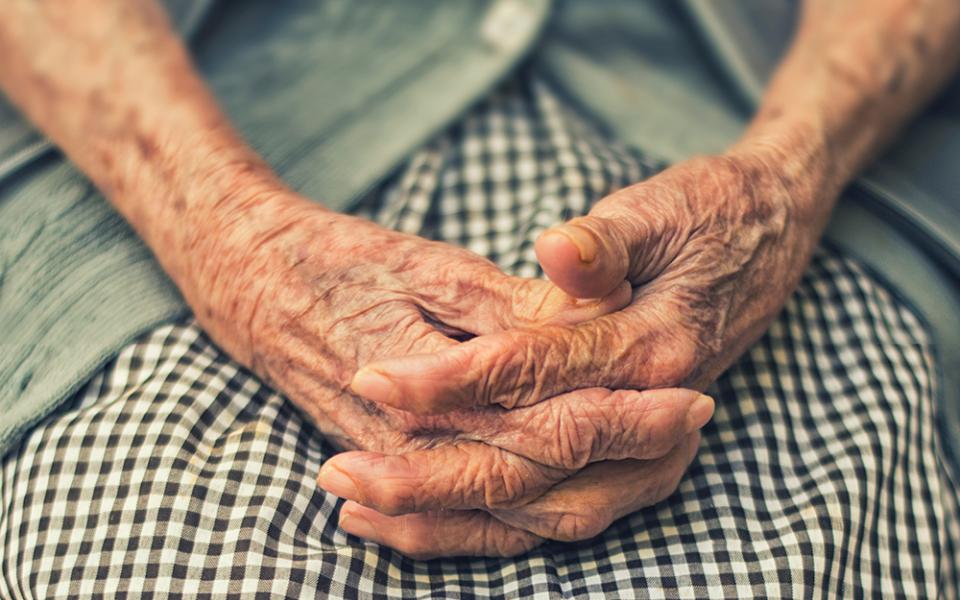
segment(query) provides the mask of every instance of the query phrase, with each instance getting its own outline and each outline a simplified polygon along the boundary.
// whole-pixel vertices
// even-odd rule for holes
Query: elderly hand
[[[629,302],[629,287],[625,284],[601,300],[578,301],[546,282],[506,276],[490,262],[466,250],[392,231],[365,220],[328,211],[315,203],[281,189],[257,190],[249,202],[233,202],[227,217],[221,215],[208,233],[196,241],[194,269],[185,293],[202,327],[231,355],[287,394],[305,411],[318,420],[324,415],[346,427],[352,412],[370,413],[376,408],[353,400],[345,402],[341,399],[359,365],[381,359],[441,350],[459,346],[456,338],[545,323],[573,323],[613,311]]]
[[[414,558],[460,555],[512,556],[526,551],[548,539],[571,541],[595,537],[618,518],[670,496],[697,451],[700,429],[713,414],[713,400],[690,390],[673,389],[613,392],[595,388],[557,397],[534,406],[507,410],[447,413],[430,422],[432,429],[409,431],[408,447],[417,443],[422,449],[410,451],[400,446],[393,453],[349,452],[332,457],[322,467],[318,483],[327,490],[349,500],[341,509],[340,524],[347,532],[391,546]],[[447,430],[451,423],[470,429]]]
[[[813,189],[779,176],[776,161],[761,153],[743,153],[695,159],[669,169],[647,181],[622,190],[600,201],[588,215],[546,232],[537,242],[538,256],[546,272],[559,287],[580,297],[601,296],[626,281],[634,286],[632,304],[620,311],[583,323],[524,328],[483,336],[437,353],[403,357],[367,364],[353,379],[352,390],[370,400],[423,413],[480,405],[527,406],[556,395],[589,386],[643,389],[681,385],[703,389],[764,331],[797,283],[817,239],[821,224],[810,218],[796,200]]]
[[[651,460],[611,460],[593,463],[529,502],[511,507],[480,510],[444,510],[388,515],[360,503],[365,502],[378,506],[383,489],[404,488],[411,497],[428,488],[448,485],[442,478],[433,476],[425,460],[422,466],[415,464],[428,457],[423,453],[383,458],[355,453],[338,455],[328,462],[354,469],[361,493],[349,495],[357,499],[346,502],[341,510],[340,525],[350,533],[397,549],[409,556],[422,559],[464,555],[511,556],[528,551],[546,540],[573,541],[588,539],[606,530],[616,519],[658,502],[672,494],[695,455],[700,437],[696,432],[681,437],[678,445],[659,458]],[[472,472],[468,471],[454,481],[470,486]],[[538,439],[526,439],[527,446],[537,445]],[[712,410],[703,410],[705,422]]]
[[[712,401],[688,390],[626,391],[593,388],[559,396],[531,407],[510,411],[497,406],[468,409],[437,416],[417,415],[390,407],[380,407],[349,392],[348,385],[358,366],[375,360],[457,347],[457,337],[590,319],[620,308],[629,301],[629,285],[623,284],[602,300],[576,301],[547,282],[506,277],[489,262],[464,250],[387,230],[367,221],[326,211],[314,203],[281,190],[258,190],[255,201],[232,203],[231,218],[217,220],[217,235],[196,239],[197,250],[206,260],[195,263],[194,285],[186,288],[199,322],[224,349],[290,397],[336,445],[370,452],[337,456],[323,468],[319,483],[341,496],[357,499],[390,513],[452,508],[497,510],[502,519],[540,533],[540,537],[496,523],[510,533],[473,540],[455,549],[460,553],[518,553],[544,537],[575,538],[597,531],[626,510],[655,500],[672,488],[695,451],[696,431],[712,416]],[[580,472],[587,482],[609,469],[604,460],[624,471],[622,488],[602,493],[607,509],[582,503],[575,514],[555,510],[572,489],[584,486],[570,475]],[[418,469],[382,481],[376,474],[386,468],[394,472],[405,464]],[[424,476],[435,485],[428,488],[407,484]],[[343,513],[348,530],[354,513],[348,505]],[[646,484],[629,489],[624,486],[637,480]]]
[[[591,386],[640,389],[685,385],[702,389],[762,333],[796,284],[815,244],[821,224],[806,214],[794,200],[814,189],[779,176],[773,158],[748,153],[691,160],[601,200],[589,215],[547,232],[537,242],[541,265],[559,287],[582,298],[601,296],[627,280],[634,288],[632,303],[624,310],[583,323],[524,328],[479,337],[443,352],[368,363],[355,377],[351,389],[368,399],[424,414],[474,406],[528,407],[556,395]],[[506,524],[553,538],[568,539],[599,533],[602,523],[669,495],[694,454],[695,440],[691,434],[657,464],[627,461],[596,464],[519,510],[490,510],[502,523],[480,513],[423,513],[391,518],[376,512],[375,481],[403,480],[411,495],[435,493],[436,484],[416,453],[386,461],[373,470],[364,493],[346,506],[346,527],[364,536],[407,549],[434,548],[434,554],[452,546],[446,537],[496,539],[497,535],[531,541]],[[539,527],[544,516],[578,530],[579,536],[559,536]],[[645,502],[617,502],[613,499],[644,494]],[[364,517],[363,526],[351,529],[355,514]],[[590,520],[583,518],[593,509],[604,516]]]

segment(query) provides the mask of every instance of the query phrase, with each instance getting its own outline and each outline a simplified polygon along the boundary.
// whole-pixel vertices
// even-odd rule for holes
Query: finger
[[[535,241],[535,249],[539,262],[545,273],[559,288],[576,297],[587,298],[602,296],[626,279],[629,268],[629,256],[624,237],[612,235],[609,229],[618,230],[615,226],[600,223],[597,218],[581,217],[562,225],[548,229]]]
[[[389,516],[351,501],[346,502],[341,509],[340,526],[351,534],[391,547],[413,558],[427,559],[445,556],[515,556],[530,550],[543,542],[545,538],[567,541],[587,539],[600,534],[616,519],[665,499],[672,493],[695,454],[699,441],[699,433],[690,436],[665,458],[655,461],[627,461],[598,463],[560,484],[539,500],[517,509],[494,511],[495,518],[481,511],[455,511],[427,512],[396,516]]]
[[[533,502],[516,508],[491,511],[497,518],[514,527],[532,532],[538,536],[559,541],[571,541],[589,539],[603,532],[616,520],[626,515],[664,500],[673,493],[696,453],[700,438],[699,432],[689,435],[669,453],[660,459],[649,461],[606,461],[593,464],[566,480],[558,484]]]
[[[569,475],[569,470],[543,465],[495,447],[478,442],[465,442],[432,449],[409,452],[401,455],[390,455],[371,452],[349,452],[336,455],[324,463],[318,476],[318,483],[323,489],[340,497],[357,502],[385,514],[394,515],[444,509],[467,509],[512,506],[536,497]]]
[[[553,284],[541,279],[530,279],[508,276],[495,268],[470,270],[464,274],[465,280],[448,292],[443,291],[450,285],[443,286],[429,295],[425,293],[420,296],[425,310],[437,321],[473,334],[482,335],[520,327],[528,327],[546,324],[577,324],[619,310],[628,305],[631,299],[631,287],[627,282],[611,287],[605,294],[589,299],[574,298]]]
[[[688,390],[615,391],[596,389],[569,394],[532,407],[498,412],[495,417],[471,423],[472,435],[488,443],[467,441],[393,456],[371,452],[349,452],[330,458],[321,469],[317,482],[327,491],[392,515],[441,509],[499,508],[527,503],[567,476],[592,462],[630,458],[649,459],[665,455],[690,433],[699,430],[713,415],[713,399]]]
[[[536,241],[535,248],[540,264],[551,281],[568,293],[579,298],[603,297],[625,280],[637,284],[650,279],[666,266],[679,249],[684,232],[679,218],[663,211],[644,210],[636,198],[631,196],[637,193],[628,188],[603,200],[587,216],[576,218],[564,224],[547,230]]]
[[[491,445],[499,447],[537,462],[570,470],[579,470],[593,462],[628,459],[654,459],[665,455],[689,434],[699,430],[711,419],[714,409],[713,399],[696,391],[677,388],[640,391],[593,388],[562,395],[532,406],[501,411],[494,426],[481,427],[478,438]]]
[[[638,303],[623,311],[576,326],[546,326],[482,336],[435,354],[410,355],[369,363],[356,373],[350,385],[355,393],[372,401],[419,413],[435,413],[470,407],[497,404],[508,407],[524,406],[573,390],[594,387],[625,388],[644,388],[682,385],[694,368],[699,350],[692,338],[684,338],[677,327],[666,322],[672,313]]]
[[[440,557],[463,556],[486,556],[509,557],[524,553],[543,543],[542,538],[521,529],[513,528],[481,511],[451,511],[390,516],[348,501],[341,509],[339,526],[353,535],[391,547],[412,558],[425,560]]]

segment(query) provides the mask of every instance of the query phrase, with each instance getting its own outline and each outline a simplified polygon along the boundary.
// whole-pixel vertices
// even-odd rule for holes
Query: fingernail
[[[359,501],[363,500],[359,496],[359,490],[354,480],[345,472],[332,465],[325,465],[320,471],[318,478],[318,484],[327,491],[339,497]]]
[[[686,417],[686,432],[691,433],[700,429],[712,418],[715,402],[710,396],[700,394],[694,401],[689,408]]]
[[[339,525],[344,530],[358,537],[375,540],[378,539],[377,531],[373,523],[358,513],[343,513],[342,511]]]
[[[379,372],[369,368],[361,368],[355,375],[350,385],[351,390],[358,395],[371,399],[383,400],[389,396],[394,384],[389,378]]]
[[[585,229],[574,225],[563,225],[552,230],[563,235],[569,239],[578,249],[581,263],[590,264],[596,259],[597,249],[596,241],[592,233]]]

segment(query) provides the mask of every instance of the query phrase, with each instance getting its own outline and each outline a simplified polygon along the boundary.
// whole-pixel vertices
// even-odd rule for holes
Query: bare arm
[[[826,214],[842,187],[876,156],[957,69],[960,58],[960,3],[952,0],[805,0],[795,42],[767,90],[760,109],[742,140],[741,147],[766,146],[781,155],[785,176],[813,189],[801,195],[814,202]]]
[[[203,262],[208,232],[217,231],[216,223],[232,213],[223,205],[255,195],[239,193],[242,187],[263,187],[273,179],[270,171],[234,131],[197,74],[183,43],[172,29],[164,9],[155,0],[7,0],[0,26],[0,87],[27,116],[56,143],[98,187],[141,236],[196,310],[208,302],[198,291],[191,267]]]

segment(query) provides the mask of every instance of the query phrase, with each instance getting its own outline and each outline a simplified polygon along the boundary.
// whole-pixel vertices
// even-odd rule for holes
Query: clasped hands
[[[368,221],[328,211],[282,188],[237,205],[214,238],[196,242],[207,258],[196,268],[194,309],[200,323],[225,350],[287,396],[311,418],[328,439],[346,451],[329,459],[320,469],[319,486],[345,499],[339,522],[344,530],[421,558],[451,555],[516,555],[548,540],[579,540],[598,535],[616,519],[671,495],[697,451],[700,428],[712,418],[714,401],[699,393],[763,332],[794,286],[813,246],[812,236],[789,188],[764,156],[747,154],[693,159],[599,201],[588,215],[547,231],[536,242],[537,257],[552,282],[507,277],[488,261],[465,250],[384,229]]]

